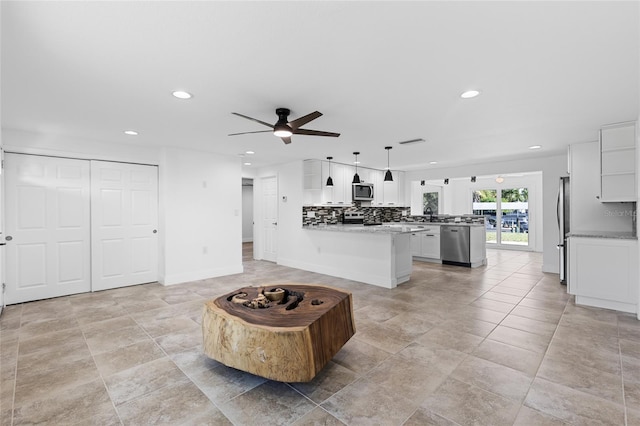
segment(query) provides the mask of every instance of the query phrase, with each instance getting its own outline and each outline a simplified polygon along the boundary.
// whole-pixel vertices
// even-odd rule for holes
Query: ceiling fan
[[[277,108],[276,113],[278,116],[278,121],[273,125],[263,121],[241,114],[234,112],[232,114],[251,120],[271,128],[273,130],[254,131],[229,134],[229,136],[256,133],[262,133],[271,132],[282,139],[285,144],[291,143],[291,134],[337,137],[341,135],[337,133],[306,129],[299,128],[322,115],[322,113],[316,111],[296,119],[289,122],[288,117],[290,110],[286,108]]]

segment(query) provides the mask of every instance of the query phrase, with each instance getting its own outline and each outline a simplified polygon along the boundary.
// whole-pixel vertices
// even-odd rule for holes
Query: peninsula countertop
[[[430,227],[435,226],[449,225],[477,227],[483,227],[483,224],[459,222],[460,223],[410,222],[394,222],[392,223],[385,223],[378,225],[367,226],[358,224],[329,224],[307,225],[302,227],[305,229],[319,231],[341,232],[362,233],[385,233],[390,234],[423,232],[428,231]]]

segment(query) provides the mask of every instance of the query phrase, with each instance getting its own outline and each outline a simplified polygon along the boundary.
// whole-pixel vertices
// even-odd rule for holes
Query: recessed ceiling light
[[[437,161],[430,161],[429,164],[433,165],[437,164]]]
[[[251,166],[251,163],[249,162],[245,162],[244,165],[247,166]]]
[[[246,151],[246,154],[251,155],[256,153],[253,151]]]
[[[189,99],[193,96],[191,94],[185,91],[176,91],[172,92],[173,96],[180,99]]]
[[[530,151],[531,150],[535,150],[540,149],[543,147],[540,145],[531,145],[533,146],[529,146]]]
[[[127,130],[123,132],[127,135],[133,136],[137,136],[138,134],[138,132],[133,130]]]
[[[477,96],[481,93],[479,91],[475,90],[470,90],[461,94],[460,96],[465,99],[472,98]]]

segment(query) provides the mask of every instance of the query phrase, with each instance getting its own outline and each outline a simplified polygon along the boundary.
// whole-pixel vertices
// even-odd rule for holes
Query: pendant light
[[[385,149],[387,150],[388,158],[388,165],[387,170],[385,174],[384,181],[386,182],[393,181],[392,173],[391,173],[389,165],[389,151],[393,148],[390,146],[386,146]]]
[[[360,178],[357,172],[357,163],[358,165],[357,156],[361,153],[359,152],[355,152],[353,153],[355,156],[355,173],[352,182],[352,184],[359,184],[360,182]]]
[[[329,162],[329,175],[326,182],[326,186],[334,186],[333,183],[332,177],[330,176],[331,174],[331,160],[334,158],[332,157],[326,157]]]

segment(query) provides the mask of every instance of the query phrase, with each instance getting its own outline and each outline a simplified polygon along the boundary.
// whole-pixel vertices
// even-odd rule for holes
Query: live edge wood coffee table
[[[351,293],[325,286],[297,284],[278,284],[259,287],[246,287],[206,302],[202,322],[204,351],[207,356],[228,366],[270,379],[285,382],[309,382],[355,333]]]

